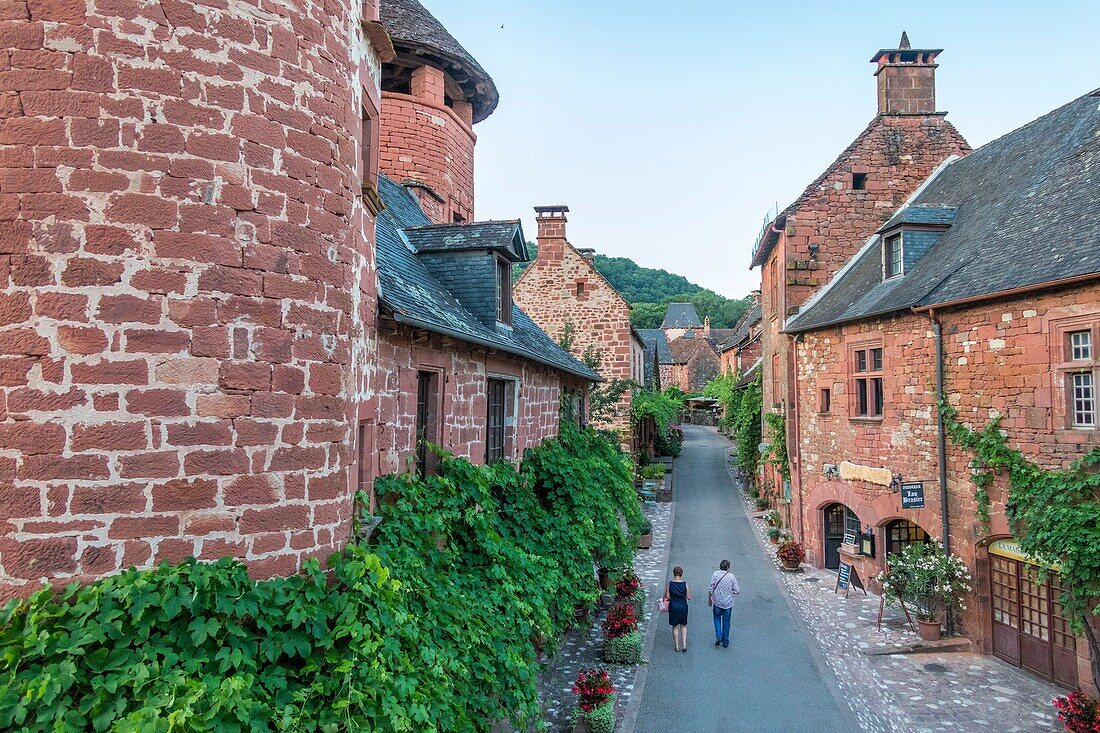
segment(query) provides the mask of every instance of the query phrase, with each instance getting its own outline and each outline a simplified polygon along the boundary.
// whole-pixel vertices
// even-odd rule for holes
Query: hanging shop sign
[[[925,507],[925,498],[923,482],[905,482],[901,484],[900,492],[901,494],[901,509],[916,509]]]
[[[860,480],[877,485],[888,486],[893,482],[893,471],[888,468],[877,468],[859,465],[846,461],[839,463],[840,478],[847,480]]]

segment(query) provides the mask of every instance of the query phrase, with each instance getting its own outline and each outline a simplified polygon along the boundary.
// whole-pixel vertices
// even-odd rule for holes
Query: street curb
[[[643,648],[643,659],[647,661],[641,665],[636,677],[629,701],[619,728],[620,733],[634,733],[644,691],[649,666],[648,661],[651,657],[655,643],[657,623],[662,615],[658,613],[653,613],[647,630]],[[671,501],[668,528],[662,550],[662,558],[661,562],[667,573],[677,502]],[[646,602],[655,602],[657,598],[650,598]]]

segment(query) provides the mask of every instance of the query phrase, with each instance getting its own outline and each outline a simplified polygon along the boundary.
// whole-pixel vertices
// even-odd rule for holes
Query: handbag
[[[662,597],[658,601],[658,608],[660,613],[667,613],[669,609],[670,599]]]

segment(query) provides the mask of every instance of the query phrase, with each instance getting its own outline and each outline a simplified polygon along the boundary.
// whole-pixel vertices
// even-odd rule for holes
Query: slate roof
[[[471,102],[474,106],[474,122],[480,122],[493,112],[499,100],[499,94],[491,77],[470,54],[418,0],[383,0],[379,9],[381,22],[390,36],[397,52],[410,52],[421,57],[426,50],[455,68],[449,70],[461,85],[476,92]]]
[[[670,303],[667,308],[662,324],[661,328],[702,328],[703,324],[697,313],[693,304],[689,303]]]
[[[646,358],[650,360],[655,352],[659,364],[668,364],[672,363],[672,357],[667,339],[662,329],[638,329],[638,332],[642,338],[646,348]]]
[[[501,251],[507,255],[511,261],[518,262],[530,260],[519,219],[458,224],[419,226],[405,229],[406,237],[418,252],[435,251],[458,251],[474,249],[492,249]]]
[[[511,331],[490,328],[462,306],[432,275],[419,259],[404,233],[406,227],[426,226],[430,223],[412,194],[385,176],[379,175],[379,193],[386,207],[377,217],[377,245],[376,250],[380,300],[400,322],[526,358],[562,371],[596,381],[603,381],[599,375],[565,352],[517,306],[513,306]],[[485,287],[496,287],[490,281]]]
[[[919,204],[913,203],[898,210],[876,233],[881,233],[902,225],[950,226],[954,221],[959,207],[928,204]]]
[[[958,207],[954,221],[934,245],[902,276],[883,281],[881,270],[881,238],[876,236],[785,326],[788,331],[799,332],[914,307],[927,307],[1075,278],[1100,275],[1100,90],[1075,100],[943,167],[917,194],[909,206],[928,205]]]
[[[756,303],[746,312],[738,322],[731,336],[724,340],[719,347],[721,351],[725,351],[729,349],[737,346],[749,338],[752,326],[759,322],[762,318],[762,303]]]

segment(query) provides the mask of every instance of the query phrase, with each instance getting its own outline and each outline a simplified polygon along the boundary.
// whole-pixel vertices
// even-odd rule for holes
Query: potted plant
[[[642,617],[645,600],[645,592],[640,579],[630,568],[624,570],[616,585],[616,603],[631,603],[634,607],[636,616]]]
[[[595,559],[598,583],[600,590],[608,590],[611,584],[610,579],[610,568],[605,564],[605,560],[602,556]]]
[[[650,549],[652,545],[652,523],[648,518],[643,517],[640,522],[638,528],[639,536],[637,544],[637,549]]]
[[[1073,692],[1068,695],[1056,698],[1053,702],[1054,707],[1058,710],[1058,718],[1064,724],[1065,730],[1071,733],[1095,733],[1100,730],[1100,701],[1081,692]]]
[[[764,519],[767,524],[773,527],[780,528],[782,527],[782,518],[778,510],[772,509],[764,515]]]
[[[778,527],[772,526],[767,529],[767,535],[770,541],[774,544],[778,544],[781,531]]]
[[[791,570],[796,570],[800,568],[801,563],[805,561],[806,555],[804,548],[802,544],[789,538],[787,541],[780,543],[776,553],[784,568]]]
[[[939,542],[909,544],[899,554],[890,554],[886,570],[877,577],[887,597],[904,603],[915,611],[921,639],[936,640],[941,637],[941,624],[945,615],[960,609],[965,610],[964,597],[970,590],[970,573],[961,559],[956,556],[947,554]]]
[[[768,508],[769,502],[767,498],[763,496],[757,496],[754,500],[755,505],[758,511],[762,511]]]
[[[574,712],[574,722],[573,729],[575,733],[610,733],[615,729],[614,688],[606,669],[599,668],[581,669],[571,690],[579,696],[578,705]]]
[[[603,625],[605,640],[603,650],[603,657],[606,662],[621,664],[634,664],[639,662],[641,658],[642,639],[638,629],[637,615],[633,604],[625,603],[611,606]]]

